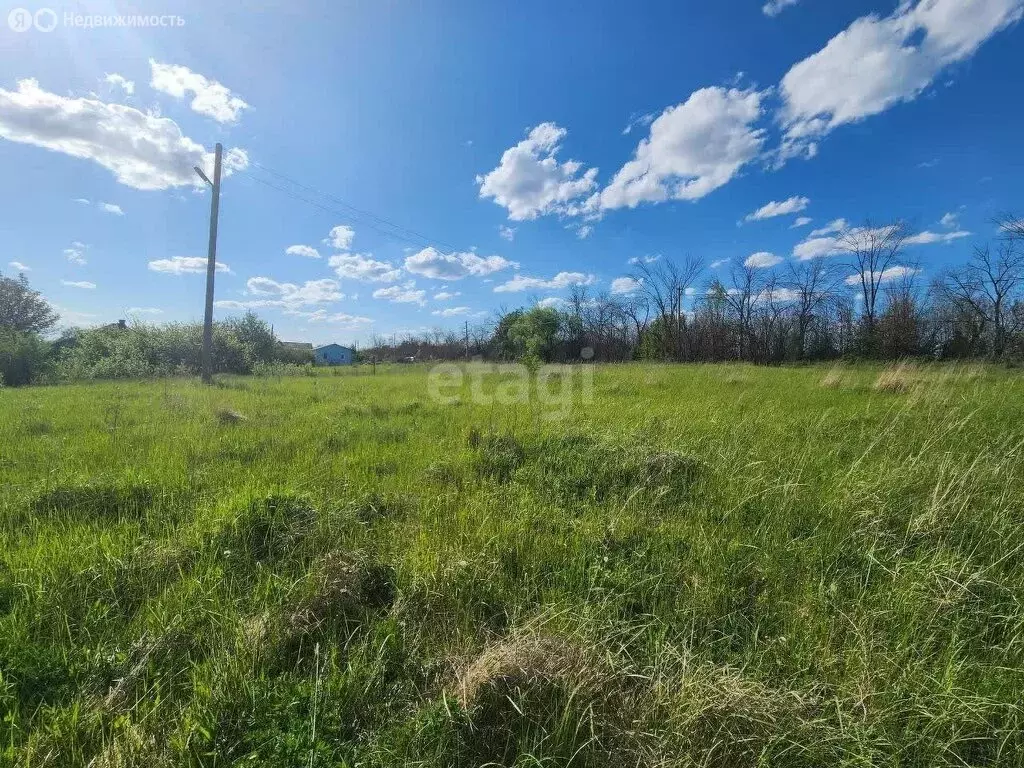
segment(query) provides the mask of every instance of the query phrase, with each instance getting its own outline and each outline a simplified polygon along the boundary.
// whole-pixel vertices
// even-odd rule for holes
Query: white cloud
[[[1023,0],[921,0],[915,3],[905,0],[891,16],[868,15],[860,18],[830,40],[823,49],[794,65],[783,78],[780,91],[784,102],[779,117],[786,131],[781,158],[815,152],[815,141],[839,126],[878,114],[898,103],[913,100],[949,65],[969,58],[989,37],[1019,20],[1024,10]]]
[[[839,218],[832,221],[824,227],[810,231],[809,237],[812,238],[841,232],[849,228],[849,223],[843,218]]]
[[[631,294],[641,287],[642,281],[629,277],[620,277],[614,279],[611,283],[610,290],[612,294],[621,295]]]
[[[430,313],[433,315],[443,317],[452,317],[470,314],[471,308],[466,306],[459,306],[457,307],[448,308],[441,310],[435,310]]]
[[[184,66],[162,64],[150,58],[151,74],[150,86],[156,90],[180,99],[192,94],[193,98],[190,106],[193,111],[211,118],[220,123],[233,123],[237,121],[242,111],[250,106],[246,102],[221,84],[191,70]]]
[[[843,252],[837,237],[831,236],[826,236],[824,237],[811,237],[799,243],[794,247],[793,256],[799,260],[803,261],[836,254]]]
[[[565,288],[575,285],[592,285],[596,280],[595,275],[578,272],[569,272],[563,271],[548,280],[520,275],[516,275],[511,279],[504,283],[495,287],[493,292],[517,292],[529,290],[556,290]]]
[[[423,290],[415,289],[415,281],[409,281],[402,285],[394,285],[387,288],[376,289],[373,293],[373,298],[384,299],[394,303],[415,303],[421,306],[425,304],[425,298],[426,292]]]
[[[250,278],[246,282],[247,293],[262,298],[246,302],[248,308],[267,307],[297,308],[304,306],[336,302],[344,298],[338,282],[330,278],[307,281],[300,286],[292,283],[282,283],[267,277],[258,276]]]
[[[18,261],[9,261],[9,266],[16,270],[20,272],[27,272],[32,271],[30,267]]]
[[[565,304],[565,300],[560,297],[546,297],[537,302],[537,307],[556,309]]]
[[[483,277],[510,267],[518,268],[518,264],[496,255],[481,257],[471,252],[443,254],[433,247],[428,247],[404,259],[404,267],[409,273],[423,276],[428,278],[448,281],[461,279],[470,276]]]
[[[313,323],[325,323],[339,326],[339,330],[357,330],[374,322],[371,318],[343,313],[332,313],[324,309],[313,310],[315,311],[286,310],[285,314],[302,318]]]
[[[133,95],[135,90],[135,83],[119,74],[115,73],[107,73],[104,79],[107,84],[121,89],[126,95]]]
[[[86,264],[87,262],[84,256],[84,252],[88,246],[75,240],[69,248],[64,249],[63,254],[70,263],[81,266]]]
[[[748,222],[762,220],[774,217],[796,213],[803,211],[809,205],[810,201],[807,197],[793,196],[781,202],[771,201],[752,213],[747,215],[744,220]]]
[[[147,267],[152,271],[177,275],[186,274],[205,274],[207,269],[207,257],[187,257],[177,256],[169,259],[161,259],[150,261]],[[215,267],[217,272],[231,273],[231,271],[227,265],[218,261]]]
[[[761,116],[761,92],[711,87],[695,91],[685,103],[668,108],[651,123],[649,135],[637,146],[633,158],[618,171],[609,185],[600,192],[599,203],[601,209],[632,208],[643,202],[660,202],[668,200],[698,200],[731,180],[745,164],[759,155],[764,141],[764,131],[751,127]],[[596,200],[587,207],[595,208]]]
[[[504,152],[498,166],[485,175],[477,175],[480,198],[488,198],[507,209],[509,218],[516,221],[531,220],[540,215],[555,213],[572,215],[578,212],[577,200],[595,190],[597,169],[593,167],[580,175],[581,163],[570,160],[560,164],[556,157],[567,131],[554,123],[546,122],[534,127],[526,138]]]
[[[797,4],[800,0],[769,0],[762,6],[762,11],[766,16],[773,17],[777,16],[786,8]]]
[[[713,269],[717,269],[723,266],[732,260],[728,258],[725,258],[713,261],[709,264],[709,268]]]
[[[299,256],[307,258],[317,259],[321,258],[320,253],[313,247],[305,245],[292,245],[286,248],[285,253],[289,255]]]
[[[347,251],[351,246],[354,239],[355,233],[352,227],[345,225],[339,225],[332,228],[325,242],[338,250]]]
[[[90,204],[90,200],[85,198],[74,198],[73,201],[78,203],[87,205]]]
[[[330,256],[328,263],[339,277],[371,282],[393,282],[399,279],[401,275],[401,269],[389,262],[374,260],[371,255],[343,253]]]
[[[158,308],[148,307],[132,307],[125,310],[125,314],[130,316],[141,315],[156,315],[163,314],[163,310]]]
[[[647,255],[640,257],[631,257],[627,263],[631,265],[636,265],[641,263],[646,264],[650,264],[656,262],[661,258],[661,254],[657,254],[652,256]]]
[[[72,287],[82,289],[92,290],[97,287],[95,283],[87,281],[75,281],[61,280],[61,284],[68,287]]]
[[[897,266],[886,269],[880,273],[863,273],[866,275],[878,275],[878,279],[873,282],[877,283],[882,283],[887,282],[905,277],[919,274],[921,270],[902,266]],[[852,286],[857,286],[861,284],[860,275],[854,274],[845,279],[846,284]]]
[[[104,212],[120,216],[124,216],[124,212],[120,206],[116,204],[108,203],[104,202],[99,204],[100,209]]]
[[[451,292],[443,291],[434,295],[433,299],[441,301],[448,300],[460,296],[462,292]]]
[[[944,228],[951,229],[956,229],[959,225],[958,215],[953,212],[948,212],[940,219],[940,223]]]
[[[579,239],[586,239],[592,234],[593,230],[593,226],[589,224],[583,224],[575,228],[576,234]]]
[[[499,233],[500,237],[501,237],[509,242],[513,241],[517,230],[516,228],[504,225],[499,225]]]
[[[802,216],[794,220],[794,221],[790,228],[799,228],[809,224],[814,220],[810,217]]]
[[[649,126],[656,116],[654,113],[643,113],[639,114],[635,113],[631,117],[629,122],[623,130],[621,135],[628,135],[636,128]]]
[[[744,265],[749,268],[770,268],[782,263],[783,259],[769,252],[757,252],[752,254],[744,261]]]
[[[948,243],[961,238],[969,237],[972,233],[968,231],[956,231],[944,233],[936,233],[928,231],[924,231],[906,238],[905,245],[923,245],[939,243]]]
[[[69,98],[42,90],[35,79],[18,81],[16,92],[0,89],[0,137],[11,141],[33,145],[79,158],[91,160],[113,172],[118,181],[124,185],[143,190],[165,189],[169,187],[201,184],[193,170],[195,165],[212,170],[213,153],[207,152],[202,145],[185,136],[175,122],[121,104],[110,104],[91,98]],[[226,174],[249,165],[245,151],[233,148],[226,153],[224,166]]]

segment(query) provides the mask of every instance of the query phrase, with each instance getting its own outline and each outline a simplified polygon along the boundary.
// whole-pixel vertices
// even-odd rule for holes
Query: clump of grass
[[[846,378],[844,370],[841,366],[837,365],[830,368],[823,378],[819,381],[819,386],[830,389],[840,389],[846,384]]]
[[[896,394],[901,394],[910,391],[918,377],[917,371],[913,365],[905,362],[901,362],[894,366],[887,367],[876,379],[873,386],[875,391]]]
[[[219,423],[226,425],[232,425],[241,423],[249,420],[246,416],[235,410],[223,407],[215,410],[215,416]]]
[[[145,515],[155,503],[156,493],[153,486],[148,483],[73,483],[61,484],[37,494],[31,501],[30,506],[34,513],[51,517],[66,516],[102,520],[137,519]]]
[[[217,551],[252,561],[259,561],[279,559],[287,554],[311,532],[316,519],[317,513],[307,500],[299,496],[283,494],[273,494],[253,500],[233,518],[218,535],[216,541]]]

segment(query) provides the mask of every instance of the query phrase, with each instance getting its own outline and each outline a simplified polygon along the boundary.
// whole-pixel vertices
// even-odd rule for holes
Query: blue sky
[[[833,223],[906,219],[917,234],[906,253],[927,279],[993,237],[992,215],[1024,209],[1020,195],[1024,0],[925,0],[905,3],[808,0],[613,3],[451,2],[266,2],[262,11],[224,10],[206,2],[57,4],[52,18],[26,2],[3,7],[0,17],[0,271],[25,273],[70,323],[95,324],[129,316],[148,321],[197,320],[202,316],[209,196],[189,168],[208,163],[214,143],[224,143],[231,171],[223,183],[217,292],[219,318],[253,307],[287,340],[366,342],[372,334],[484,321],[497,308],[560,298],[573,283],[596,291],[629,290],[630,259],[700,256],[707,281],[752,257],[764,269],[785,269],[786,261],[834,253]],[[18,6],[54,30],[11,29]],[[112,16],[164,16],[153,26],[116,26]]]

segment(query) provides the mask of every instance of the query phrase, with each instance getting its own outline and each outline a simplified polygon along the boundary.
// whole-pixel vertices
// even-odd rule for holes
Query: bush
[[[19,386],[37,381],[45,371],[48,363],[49,345],[35,334],[30,333],[0,330],[0,385]]]

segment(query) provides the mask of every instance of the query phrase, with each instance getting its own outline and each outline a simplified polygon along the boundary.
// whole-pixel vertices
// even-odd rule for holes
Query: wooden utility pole
[[[208,384],[212,382],[212,342],[214,291],[216,264],[216,255],[222,158],[222,145],[218,142],[215,147],[214,178],[212,182],[207,178],[200,168],[196,167],[196,171],[212,188],[207,270],[202,355],[202,381]]]

